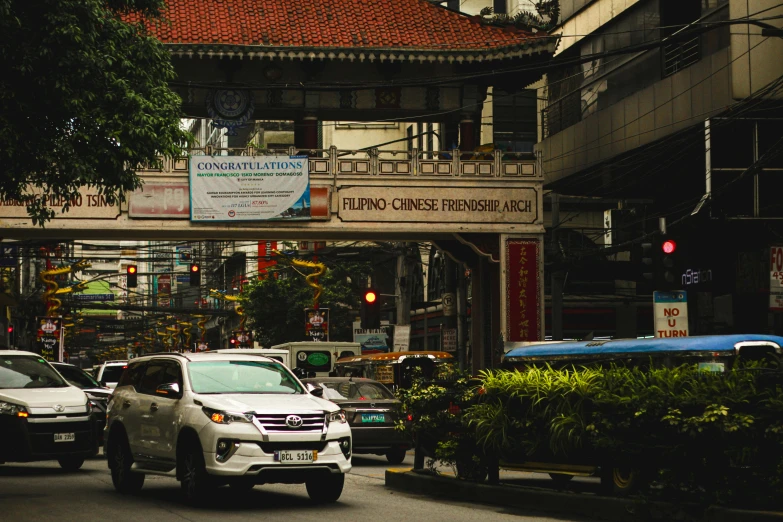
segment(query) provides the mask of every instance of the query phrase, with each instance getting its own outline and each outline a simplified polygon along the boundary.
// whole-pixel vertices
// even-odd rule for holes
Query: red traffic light
[[[8,334],[13,333],[14,327],[11,325],[7,327],[7,332],[10,333]]]
[[[137,268],[135,265],[131,265],[127,267],[127,273],[131,274],[135,274],[137,272]]]
[[[199,265],[195,264],[191,264],[190,267],[190,271],[193,272],[199,272],[200,268]]]
[[[667,240],[662,243],[662,249],[665,254],[670,254],[674,253],[677,247],[676,242],[672,240]]]
[[[375,291],[366,291],[364,296],[364,300],[368,303],[373,303],[377,300],[377,295]]]

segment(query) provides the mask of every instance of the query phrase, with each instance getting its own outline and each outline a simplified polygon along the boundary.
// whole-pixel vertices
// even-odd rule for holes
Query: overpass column
[[[501,317],[501,332],[505,342],[536,341],[544,340],[545,331],[544,314],[545,308],[543,274],[543,235],[526,236],[501,234],[501,263],[500,286],[502,296],[500,301]]]

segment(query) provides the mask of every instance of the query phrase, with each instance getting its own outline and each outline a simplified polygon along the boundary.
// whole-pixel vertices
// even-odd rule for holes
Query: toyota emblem
[[[296,415],[290,415],[286,417],[286,425],[293,429],[299,428],[302,426],[303,422],[301,417]]]
[[[53,406],[54,411],[59,413],[64,412],[65,408],[65,407],[59,404],[57,404]]]

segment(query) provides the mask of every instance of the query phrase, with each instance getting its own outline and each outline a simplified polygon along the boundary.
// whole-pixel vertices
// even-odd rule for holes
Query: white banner
[[[191,221],[241,221],[277,219],[282,220],[310,220],[309,162],[306,156],[192,156],[189,162],[191,211]]]

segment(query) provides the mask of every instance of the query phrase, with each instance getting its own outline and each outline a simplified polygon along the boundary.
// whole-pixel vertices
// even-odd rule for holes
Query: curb
[[[740,510],[711,506],[705,510],[699,506],[691,504],[679,505],[664,502],[599,496],[595,495],[560,492],[537,488],[483,484],[439,476],[417,473],[410,470],[390,469],[385,472],[385,486],[400,491],[455,500],[537,511],[582,516],[610,521],[625,522],[629,520],[664,521],[759,522],[783,522],[783,513]]]

